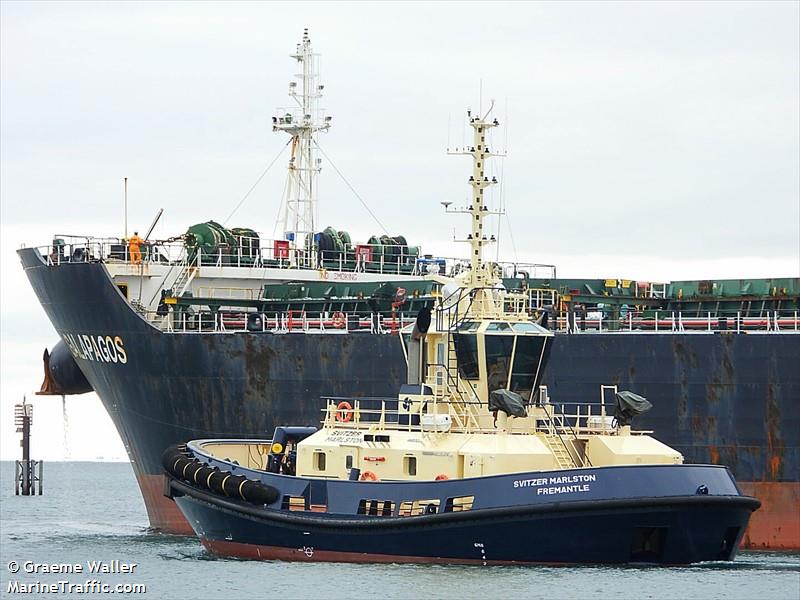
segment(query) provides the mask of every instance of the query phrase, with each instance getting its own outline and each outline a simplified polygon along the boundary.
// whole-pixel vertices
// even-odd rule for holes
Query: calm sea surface
[[[46,593],[24,594],[8,591],[16,582],[86,586],[86,580],[96,580],[111,585],[144,584],[147,593],[122,595],[156,598],[376,598],[470,598],[493,599],[518,598],[649,598],[800,599],[800,555],[783,553],[742,553],[734,564],[715,563],[685,568],[601,567],[511,567],[314,564],[245,561],[210,557],[195,539],[149,533],[145,511],[130,465],[119,463],[45,463],[45,494],[40,497],[16,497],[13,492],[13,462],[0,462],[0,594],[4,597],[53,597],[65,594]],[[84,574],[24,573],[27,560],[33,563],[81,563]],[[87,573],[87,561],[113,561],[137,564],[133,573],[116,575]],[[9,563],[15,560],[21,571],[13,575],[9,570]],[[74,588],[73,596],[85,597]]]

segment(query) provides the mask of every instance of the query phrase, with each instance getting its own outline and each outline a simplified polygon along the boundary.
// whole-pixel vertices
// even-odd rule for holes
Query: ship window
[[[283,497],[282,504],[282,509],[292,511],[305,511],[305,497],[301,496],[291,496],[287,495]]]
[[[458,331],[465,332],[472,331],[476,331],[479,327],[480,323],[472,321],[464,321],[458,325]]]
[[[512,327],[515,332],[526,333],[548,333],[547,329],[537,324],[528,322],[524,322],[522,323],[513,323]]]
[[[316,470],[321,471],[326,471],[326,455],[324,451],[314,451],[314,462]]]
[[[532,390],[536,389],[541,376],[537,371],[540,367],[544,365],[546,357],[542,357],[542,349],[548,338],[541,336],[518,336],[511,377],[510,390],[519,394],[526,400],[530,398]]]
[[[415,456],[404,456],[404,470],[406,475],[412,476],[416,476],[417,472],[417,460]]]
[[[428,514],[435,514],[438,510],[440,502],[438,499],[430,499],[426,500],[405,501],[400,504],[399,516],[418,516]]]
[[[469,334],[456,334],[453,336],[455,346],[459,370],[461,376],[467,379],[476,379],[479,377],[478,368],[478,353],[477,336]]]
[[[388,500],[361,499],[356,513],[360,515],[381,516],[392,516],[395,509],[395,503]]]
[[[353,456],[351,455],[347,455],[346,458],[346,469],[351,469],[353,465]]]
[[[445,512],[457,512],[471,510],[474,502],[474,496],[461,496],[447,499],[444,513]]]
[[[512,331],[511,327],[508,323],[502,322],[491,322],[487,327],[486,332],[510,332]]]
[[[514,340],[514,336],[486,336],[485,343],[488,391],[491,391],[507,387],[508,376]]]

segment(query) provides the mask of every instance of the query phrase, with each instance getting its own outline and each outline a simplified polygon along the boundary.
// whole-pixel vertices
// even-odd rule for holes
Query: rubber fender
[[[233,475],[228,472],[228,477],[223,481],[222,490],[225,495],[232,498],[241,498],[239,491],[240,485],[246,481],[246,477],[239,475]]]
[[[223,481],[231,474],[220,470],[216,470],[207,478],[205,484],[210,490],[219,494],[224,494],[222,487]]]
[[[183,473],[183,479],[191,483],[197,483],[196,478],[196,473],[200,470],[206,466],[202,463],[196,460],[192,460]]]
[[[185,444],[169,446],[162,454],[162,465],[167,472],[173,475],[179,476],[180,471],[176,471],[177,463],[179,459],[184,459],[188,460],[188,455]],[[181,464],[181,469],[184,467]]]
[[[277,489],[259,482],[247,479],[240,489],[242,498],[248,502],[255,504],[270,504],[276,501],[279,496]]]
[[[187,479],[187,471],[195,462],[194,460],[189,458],[183,457],[177,457],[175,461],[173,469],[176,476],[182,479]]]
[[[194,483],[203,487],[210,490],[210,477],[213,473],[218,471],[218,469],[213,468],[203,465],[194,473],[193,482]]]

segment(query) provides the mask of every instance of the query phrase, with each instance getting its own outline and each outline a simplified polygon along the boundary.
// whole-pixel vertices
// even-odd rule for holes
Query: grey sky
[[[440,251],[460,223],[443,217],[439,201],[466,199],[467,159],[444,156],[446,144],[461,144],[465,106],[477,108],[480,79],[485,100],[497,98],[496,117],[508,124],[508,155],[501,173],[515,244],[503,224],[501,257],[558,264],[565,276],[654,278],[800,276],[800,4],[796,2],[556,3],[197,3],[1,2],[0,7],[0,219],[2,230],[3,419],[19,389],[9,387],[10,376],[38,386],[40,349],[56,341],[12,254],[18,244],[45,245],[54,232],[122,234],[122,177],[130,177],[130,225],[144,230],[160,206],[167,210],[155,237],[177,235],[193,222],[224,219],[286,141],[270,129],[275,108],[285,104],[294,66],[288,55],[307,26],[321,61],[326,107],[334,117],[332,131],[320,139],[323,148],[391,232]],[[325,162],[320,195],[321,224],[349,230],[359,239],[381,231]],[[284,180],[282,159],[230,223],[272,233]],[[23,335],[32,346],[20,351]]]
[[[649,251],[677,256],[796,255],[798,250],[798,104],[798,3],[728,3],[398,4],[26,3],[2,3],[3,223],[79,218],[84,224],[120,222],[120,178],[131,177],[131,219],[143,228],[161,205],[174,228],[227,214],[286,140],[270,132],[269,118],[283,102],[293,66],[287,55],[307,25],[321,57],[327,105],[335,125],[321,145],[392,231],[421,241],[442,233],[438,201],[465,197],[464,160],[444,157],[449,116],[452,143],[461,141],[464,106],[478,104],[478,81],[483,78],[485,99],[497,97],[499,119],[508,115],[510,150],[503,175],[519,251],[544,259],[552,247],[582,255],[595,250],[625,253],[633,240],[647,240]],[[378,229],[329,167],[322,181],[322,222],[367,231]],[[238,219],[271,233],[283,182],[281,163],[251,197]],[[527,225],[544,217],[554,224],[531,237]]]

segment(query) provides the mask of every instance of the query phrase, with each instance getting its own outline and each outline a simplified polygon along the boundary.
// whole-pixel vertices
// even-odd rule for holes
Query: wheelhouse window
[[[549,338],[544,336],[518,336],[517,339],[511,378],[510,390],[519,394],[527,400],[531,397],[532,390],[536,389],[541,378],[541,369],[544,365],[546,357],[543,353],[544,346]]]
[[[486,335],[485,340],[485,345],[488,389],[490,392],[497,389],[503,389],[507,387],[509,371],[515,337],[503,335]]]
[[[487,327],[486,332],[511,332],[512,328],[510,324],[503,322],[491,322]]]
[[[466,379],[477,379],[479,375],[478,346],[477,337],[473,334],[466,334],[458,333],[453,336],[454,340],[460,375]]]
[[[457,328],[459,332],[475,332],[479,327],[480,323],[473,321],[464,321],[459,324]]]
[[[536,333],[547,334],[548,330],[540,325],[534,323],[528,322],[521,322],[519,323],[512,323],[511,326],[515,332],[524,333]]]

